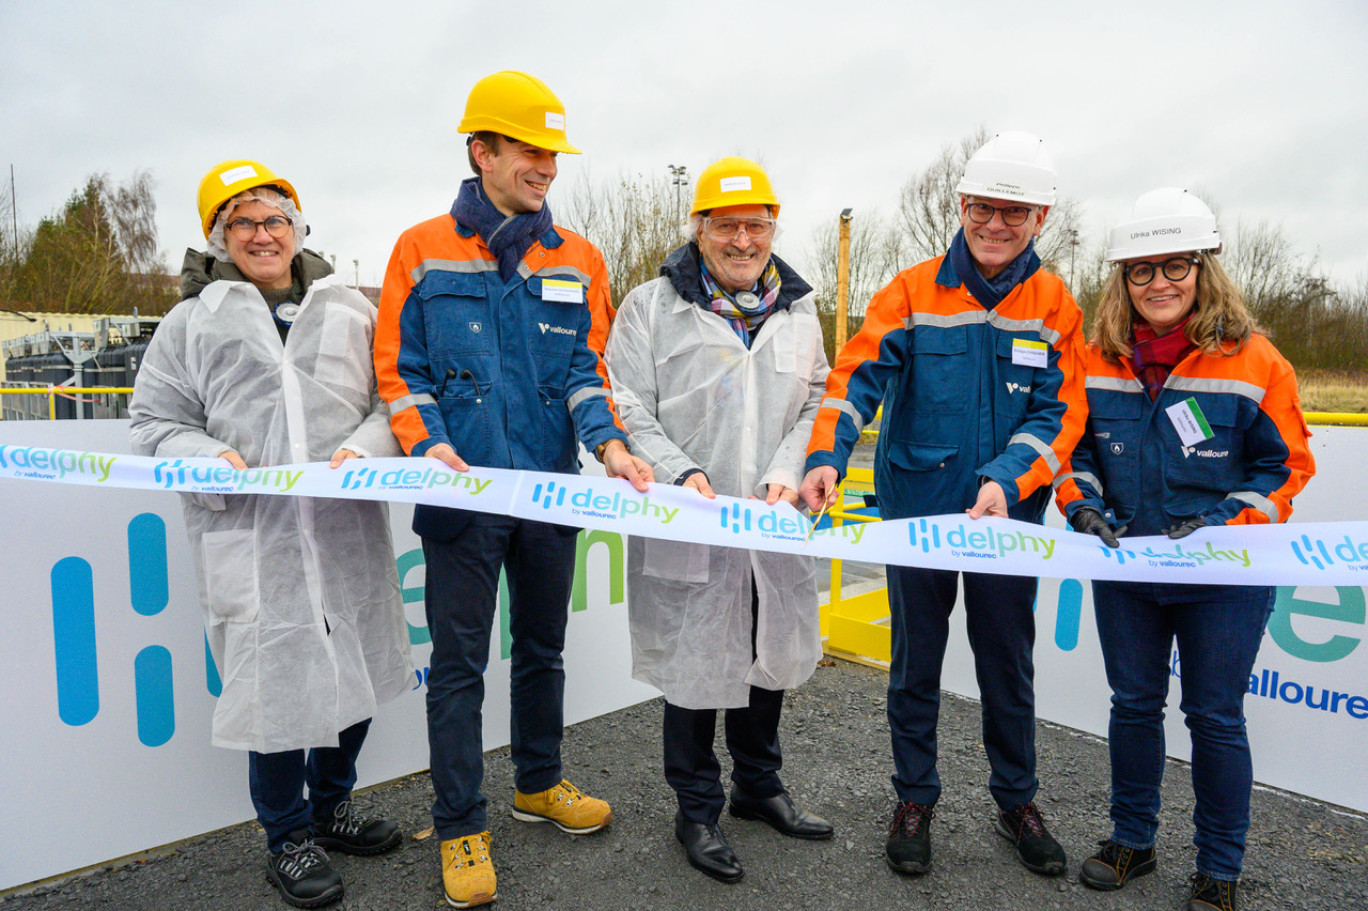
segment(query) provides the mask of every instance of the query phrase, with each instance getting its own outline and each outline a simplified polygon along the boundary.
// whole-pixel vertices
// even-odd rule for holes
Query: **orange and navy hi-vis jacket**
[[[383,283],[375,341],[375,367],[380,395],[389,405],[392,429],[406,452],[417,457],[439,443],[449,443],[466,463],[477,466],[578,473],[578,440],[591,450],[612,439],[627,440],[614,411],[602,355],[612,315],[606,268],[600,252],[583,237],[555,226],[532,244],[509,282],[501,280],[496,259],[478,235],[459,226],[449,213],[410,227],[397,241]],[[441,536],[439,516],[453,511],[419,506],[414,525],[420,534]]]
[[[945,255],[905,270],[870,300],[861,330],[839,353],[810,441],[806,469],[829,464],[843,475],[852,447],[883,401],[883,414],[875,461],[875,483],[882,517],[897,518],[958,512],[973,506],[982,478],[998,482],[1005,493],[1011,518],[1040,521],[1051,481],[1077,440],[1084,424],[1081,313],[1059,277],[1039,269],[990,310],[978,303],[960,281]]]
[[[1058,506],[1068,515],[1087,505],[1103,513],[1116,526],[1128,526],[1128,536],[1159,534],[1171,526],[1199,516],[1211,525],[1285,522],[1292,512],[1292,498],[1301,491],[1315,470],[1293,369],[1267,338],[1255,334],[1244,348],[1230,357],[1194,351],[1174,368],[1155,400],[1151,401],[1128,358],[1110,364],[1095,346],[1088,349],[1085,385],[1089,411],[1085,434],[1056,482]],[[1204,438],[1185,444],[1176,427],[1185,410]]]

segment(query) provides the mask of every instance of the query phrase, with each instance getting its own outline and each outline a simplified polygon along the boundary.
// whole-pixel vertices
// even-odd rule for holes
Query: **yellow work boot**
[[[491,835],[487,831],[441,842],[442,870],[446,901],[453,907],[464,908],[490,903],[497,898],[495,871],[489,853]]]
[[[597,831],[610,823],[612,818],[611,809],[605,801],[587,796],[566,780],[562,780],[559,784],[546,791],[529,795],[516,791],[512,814],[515,819],[526,822],[550,822],[562,831],[574,835],[588,834]]]

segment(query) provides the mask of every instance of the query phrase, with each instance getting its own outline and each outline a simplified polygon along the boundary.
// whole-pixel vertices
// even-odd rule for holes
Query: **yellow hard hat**
[[[201,218],[204,234],[208,238],[219,210],[225,203],[237,194],[256,187],[269,186],[277,187],[288,196],[298,208],[302,209],[296,192],[291,184],[257,161],[241,159],[222,161],[209,170],[200,181],[198,192],[198,210]]]
[[[517,71],[502,71],[480,79],[471,90],[458,131],[464,133],[491,131],[550,151],[580,154],[580,150],[569,144],[565,131],[565,108],[555,94],[540,80],[526,73]]]
[[[691,215],[725,206],[757,204],[770,206],[774,215],[778,215],[779,205],[766,172],[759,164],[748,159],[728,155],[705,168],[696,180],[694,198],[690,211]]]

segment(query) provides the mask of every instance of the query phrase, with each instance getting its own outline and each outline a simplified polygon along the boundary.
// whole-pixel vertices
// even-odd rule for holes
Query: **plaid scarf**
[[[1150,324],[1137,319],[1133,327],[1132,362],[1137,376],[1142,382],[1151,400],[1155,400],[1175,366],[1197,347],[1186,337],[1185,328],[1192,317],[1190,312],[1188,317],[1163,336],[1157,336]]]
[[[751,292],[758,297],[758,304],[753,308],[746,308],[737,303],[736,295],[721,288],[710,274],[705,261],[699,256],[701,284],[711,310],[729,322],[733,330],[749,349],[754,332],[760,327],[773,311],[778,298],[781,283],[777,268],[771,259],[761,277],[752,287]]]

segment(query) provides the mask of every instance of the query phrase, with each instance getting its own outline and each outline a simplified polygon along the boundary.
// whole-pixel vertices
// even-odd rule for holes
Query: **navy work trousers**
[[[308,751],[296,750],[267,753],[249,752],[249,788],[258,819],[266,833],[270,853],[279,853],[290,833],[302,829],[313,831],[313,819],[328,820],[338,805],[349,798],[357,777],[355,764],[371,723],[367,718],[339,732],[339,747],[315,747]],[[309,793],[306,800],[303,791],[307,783]]]
[[[1112,780],[1113,841],[1133,848],[1150,848],[1155,842],[1166,753],[1163,717],[1173,669],[1170,650],[1177,644],[1182,695],[1180,704],[1191,739],[1191,776],[1195,799],[1196,870],[1215,879],[1234,881],[1240,877],[1250,816],[1252,763],[1243,707],[1253,666],[1274,602],[1274,590],[1262,587],[1093,582],[1096,621],[1109,684],[1113,692],[1109,728]]]
[[[433,807],[434,826],[443,841],[487,830],[486,801],[483,793],[482,703],[501,568],[507,573],[511,643],[511,750],[517,790],[530,794],[547,790],[560,782],[564,678],[562,655],[575,562],[577,529],[503,516],[475,514],[459,535],[447,541],[425,538],[427,621],[433,647],[428,681],[427,710],[431,773],[436,798]]]
[[[990,767],[989,790],[999,806],[1006,810],[1033,800],[1037,789],[1033,676],[1035,578],[965,572],[963,578],[968,639],[973,652],[982,708],[982,736]],[[891,614],[892,651],[887,706],[895,768],[893,782],[899,799],[933,807],[940,796],[941,784],[936,767],[941,672],[949,631],[949,618],[957,599],[957,572],[895,566],[886,567]]]

